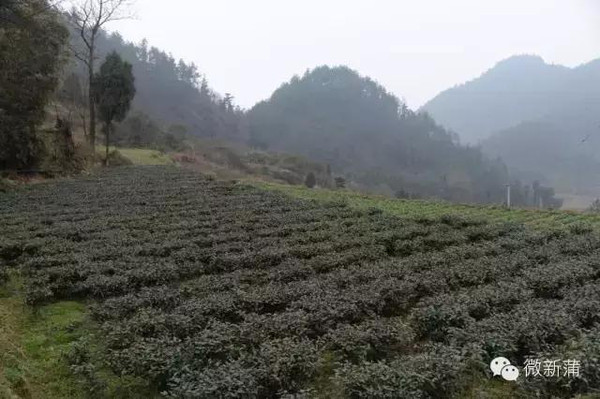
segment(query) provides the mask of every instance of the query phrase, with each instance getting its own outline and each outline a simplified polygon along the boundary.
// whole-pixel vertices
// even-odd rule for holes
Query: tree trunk
[[[88,123],[85,115],[85,111],[81,110],[80,115],[82,122],[85,140],[89,141],[88,128],[87,123]]]
[[[108,166],[109,166],[109,151],[110,137],[110,133],[111,125],[112,124],[108,123],[105,128],[106,143],[105,141],[106,150],[105,165]]]
[[[93,83],[94,75],[94,42],[92,37],[91,47],[89,53],[88,68],[89,88],[88,92],[89,110],[89,143],[91,147],[92,153],[95,153],[96,126],[95,100]]]

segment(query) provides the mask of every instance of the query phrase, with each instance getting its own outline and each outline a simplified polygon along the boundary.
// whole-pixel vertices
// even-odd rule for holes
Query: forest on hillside
[[[505,199],[505,184],[512,183],[514,187],[513,203],[520,205],[535,205],[537,197],[543,196],[549,206],[560,206],[550,190],[523,184],[509,175],[503,160],[486,158],[478,148],[461,145],[456,134],[439,125],[426,113],[412,111],[395,96],[370,78],[361,76],[350,68],[322,66],[308,71],[302,76],[296,76],[276,90],[269,100],[259,103],[248,112],[249,138],[254,145],[277,150],[293,151],[331,164],[334,170],[343,172],[367,189],[406,198],[434,197],[463,202],[500,203]]]
[[[540,56],[523,55],[511,57],[500,62],[477,78],[442,92],[422,107],[441,123],[459,133],[464,142],[481,144],[483,152],[489,157],[501,157],[510,167],[512,174],[538,179],[557,188],[560,192],[600,194],[600,156],[600,60],[596,59],[572,68],[546,63]]]
[[[90,78],[105,57],[114,52],[130,65],[135,83],[135,95],[132,99],[131,110],[112,127],[111,143],[127,147],[148,147],[168,151],[186,151],[186,138],[199,137],[241,143],[260,150],[285,152],[304,156],[311,160],[328,164],[331,173],[348,181],[350,187],[405,198],[438,198],[458,202],[503,203],[506,197],[506,183],[513,186],[512,205],[537,206],[541,197],[546,206],[561,207],[552,190],[530,179],[522,183],[517,175],[509,173],[506,164],[499,158],[488,158],[477,148],[461,144],[456,134],[440,125],[426,113],[412,111],[395,96],[369,77],[364,77],[348,67],[317,67],[285,83],[268,99],[245,111],[236,105],[232,94],[220,95],[210,88],[208,81],[195,64],[176,59],[168,53],[150,45],[146,40],[136,44],[127,41],[117,33],[109,33],[100,25],[94,37],[94,51],[90,59],[88,44],[83,38],[77,12],[52,8],[45,0],[29,0],[23,3],[9,3],[2,12],[8,16],[5,31],[12,34],[31,33],[31,22],[50,21],[37,28],[49,34],[53,28],[62,33],[45,35],[54,42],[51,62],[26,57],[31,53],[22,50],[23,62],[36,65],[43,61],[47,67],[41,73],[48,78],[33,85],[44,85],[45,92],[37,98],[35,117],[27,128],[2,134],[4,139],[24,130],[33,142],[22,144],[31,149],[30,154],[2,165],[23,168],[39,167],[45,163],[40,138],[50,131],[51,143],[56,141],[43,115],[51,108],[57,120],[67,121],[72,130],[79,128],[92,147],[105,133],[96,138],[90,99]],[[31,86],[31,77],[16,74],[25,70],[38,77],[40,73],[13,63],[7,74],[14,96],[28,96],[25,87]],[[31,42],[21,46],[26,49],[48,44]],[[40,6],[45,11],[38,15],[27,10]],[[71,147],[70,131],[65,133],[66,147]],[[5,105],[3,115],[10,119],[10,107]],[[20,13],[24,17],[20,20],[9,19]],[[14,118],[2,125],[10,126]],[[58,153],[47,149],[46,153]]]
[[[239,107],[235,106],[233,96],[229,94],[222,96],[210,88],[206,77],[202,75],[194,63],[186,63],[183,59],[176,60],[171,54],[149,45],[145,39],[139,45],[125,41],[119,33],[109,33],[101,29],[98,35],[97,54],[101,57],[115,50],[121,57],[132,65],[138,89],[133,105],[138,114],[131,117],[136,120],[127,122],[121,131],[125,144],[142,145],[154,142],[158,133],[153,130],[164,128],[172,133],[185,131],[204,137],[215,137],[239,140],[243,139],[242,119],[243,113]],[[73,57],[65,70],[65,79],[60,90],[61,94],[76,101],[85,98],[85,64]],[[157,125],[146,129],[132,129],[131,125],[148,117]],[[71,47],[81,46],[76,32],[71,28]],[[65,13],[65,19],[69,20],[69,15]]]

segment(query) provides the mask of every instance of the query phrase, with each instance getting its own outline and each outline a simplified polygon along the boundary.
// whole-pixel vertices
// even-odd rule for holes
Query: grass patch
[[[17,272],[11,272],[7,283],[0,287],[0,398],[5,399],[21,398],[42,399],[86,398],[151,398],[157,396],[146,382],[134,378],[117,376],[101,366],[102,350],[95,325],[89,318],[85,304],[72,301],[63,301],[43,306],[34,310],[24,304],[22,293],[23,283]],[[81,347],[82,342],[86,342],[85,349],[87,356],[86,363],[77,365],[76,370],[86,369],[86,373],[74,373],[68,359],[76,346]]]
[[[471,399],[502,399],[507,398],[520,399],[531,398],[524,391],[520,389],[519,385],[513,382],[504,381],[499,376],[492,379],[486,378],[475,379],[468,388],[467,388],[455,396],[458,398]],[[520,377],[522,380],[523,376]]]
[[[85,315],[84,305],[74,302],[60,302],[40,308],[38,312],[33,312],[24,305],[21,294],[22,283],[16,273],[11,273],[8,283],[3,287],[0,297],[0,397],[13,398],[75,398],[84,397],[82,387],[71,374],[68,365],[62,361],[62,355],[77,337],[77,332],[71,328],[76,323],[81,322]]]
[[[334,379],[336,364],[338,360],[333,352],[327,352],[321,357],[318,374],[313,383],[311,388],[315,398],[320,399],[344,399],[344,391],[343,387],[336,383]]]
[[[118,150],[120,154],[131,161],[135,165],[172,165],[173,163],[172,159],[167,155],[156,150],[149,149],[127,148],[117,148],[111,146],[109,150]],[[103,159],[105,155],[106,147],[99,145],[95,147],[97,152]]]
[[[361,209],[379,209],[387,213],[408,218],[438,217],[442,215],[458,215],[478,219],[483,219],[493,222],[512,222],[521,223],[537,229],[552,229],[584,224],[600,227],[600,215],[591,214],[574,211],[522,209],[516,208],[508,209],[499,205],[483,205],[461,204],[432,200],[415,200],[399,199],[347,190],[315,189],[310,189],[306,187],[255,181],[248,181],[247,183],[263,189],[279,191],[297,198],[324,201],[344,202],[353,207]]]
[[[16,183],[10,180],[0,177],[0,193],[5,192],[6,192],[13,189],[17,187]]]

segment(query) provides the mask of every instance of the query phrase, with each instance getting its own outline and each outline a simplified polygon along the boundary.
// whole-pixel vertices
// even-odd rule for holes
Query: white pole
[[[510,208],[511,206],[511,188],[510,184],[508,184],[506,185],[507,189],[507,207]]]

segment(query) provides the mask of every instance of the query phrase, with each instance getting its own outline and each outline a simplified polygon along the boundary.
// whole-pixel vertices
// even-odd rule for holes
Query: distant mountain
[[[600,59],[588,63],[575,68],[546,64],[539,56],[524,55],[512,57],[500,62],[478,78],[442,92],[421,108],[446,127],[457,132],[463,142],[476,143],[488,137],[495,132],[513,127],[523,122],[534,121],[550,122],[576,139],[592,133],[600,134],[600,130],[596,129],[600,121]]]
[[[574,68],[546,64],[540,57],[527,55],[512,57],[501,62],[478,78],[443,92],[423,106],[421,110],[427,112],[444,126],[456,132],[463,142],[481,145],[484,154],[491,157],[499,157],[510,166],[511,176],[529,181],[535,179],[546,182],[562,193],[600,196],[600,140],[600,59]]]
[[[501,202],[504,197],[504,185],[508,180],[504,164],[486,159],[478,149],[459,145],[454,136],[435,122],[431,117],[411,111],[395,97],[374,81],[346,67],[334,67],[322,66],[295,77],[275,91],[269,100],[259,103],[248,112],[247,119],[251,143],[262,148],[297,153],[318,161],[329,163],[335,173],[343,174],[364,187],[401,196],[434,196],[458,201]]]
[[[536,180],[550,184],[557,190],[561,192],[597,193],[600,188],[600,160],[588,153],[586,141],[576,140],[564,130],[549,122],[525,122],[508,129],[497,132],[481,143],[483,152],[492,157],[499,157],[510,166],[513,174],[523,180],[530,182]]]

